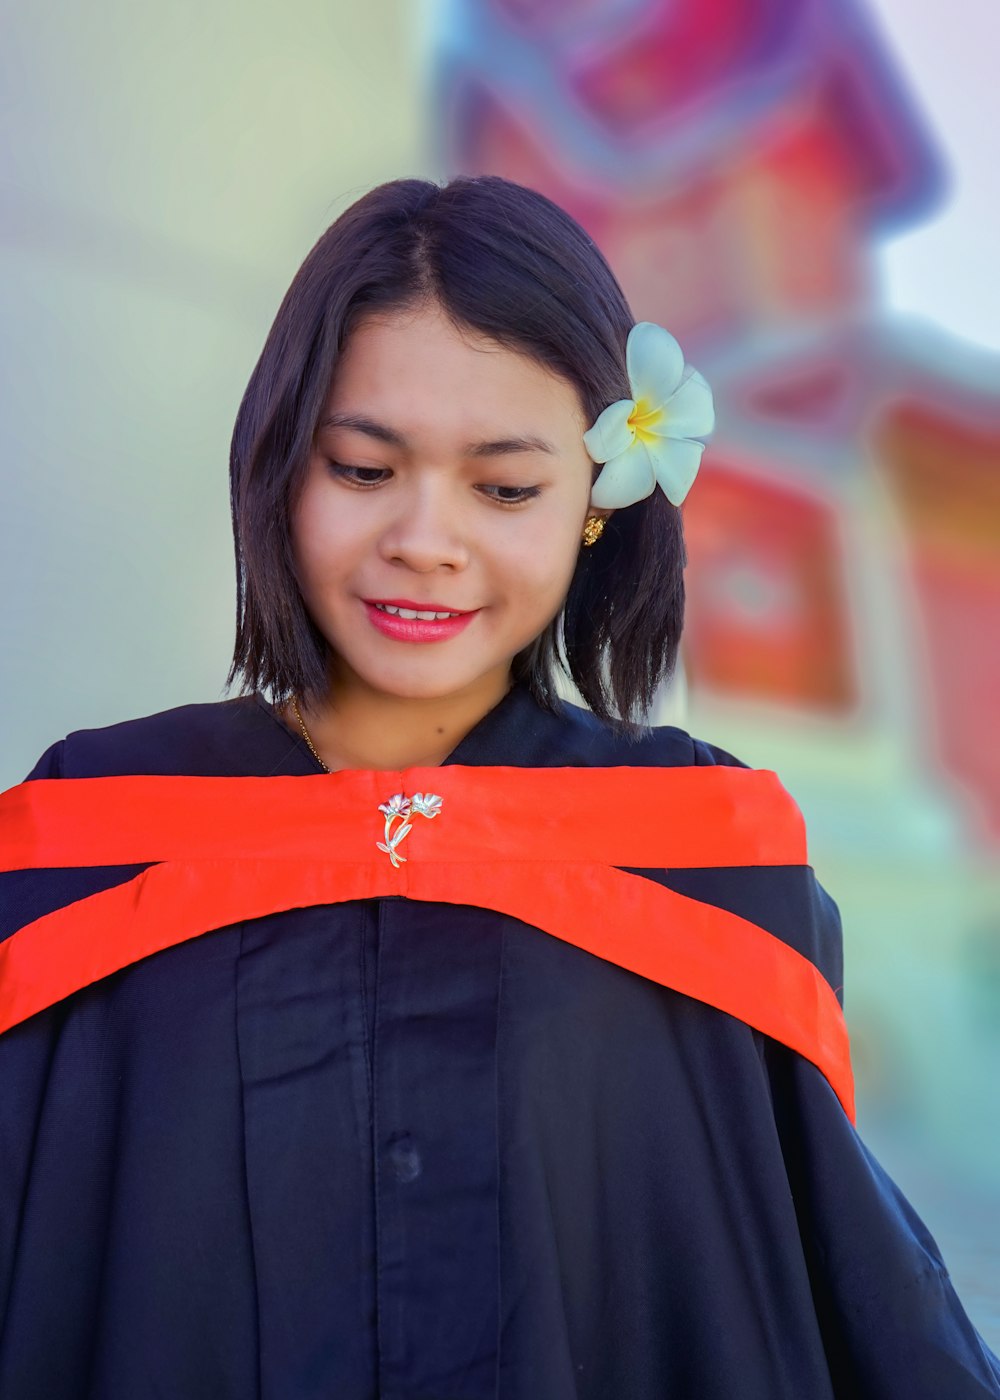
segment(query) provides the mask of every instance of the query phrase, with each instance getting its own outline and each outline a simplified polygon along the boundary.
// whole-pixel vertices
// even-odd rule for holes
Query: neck
[[[299,710],[316,750],[331,772],[344,769],[396,770],[405,768],[439,766],[482,717],[502,699],[510,687],[509,673],[493,675],[454,695],[426,699],[396,697],[372,690],[356,679],[339,678],[323,701],[307,707],[299,700]],[[299,733],[290,702],[283,712],[287,724]]]

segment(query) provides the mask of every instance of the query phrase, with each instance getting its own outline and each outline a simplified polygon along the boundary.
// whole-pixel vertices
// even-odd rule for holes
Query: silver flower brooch
[[[399,793],[392,796],[387,803],[380,804],[379,810],[385,818],[384,842],[380,841],[376,843],[378,849],[388,854],[394,867],[398,867],[406,858],[396,849],[413,828],[411,818],[415,815],[433,818],[439,815],[443,800],[439,795],[418,793],[411,799]],[[402,823],[393,830],[393,825],[397,822]]]

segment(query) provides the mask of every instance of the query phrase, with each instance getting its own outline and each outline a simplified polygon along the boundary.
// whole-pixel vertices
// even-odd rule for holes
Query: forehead
[[[429,418],[459,418],[464,424],[518,413],[518,426],[539,428],[544,421],[551,428],[560,420],[577,432],[586,427],[578,392],[573,384],[524,352],[502,345],[471,327],[455,325],[436,303],[366,316],[353,327],[335,368],[326,410],[399,416],[413,422]]]

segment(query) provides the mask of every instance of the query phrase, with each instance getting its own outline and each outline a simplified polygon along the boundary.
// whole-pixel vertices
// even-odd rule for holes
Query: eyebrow
[[[466,444],[462,455],[469,457],[488,457],[527,452],[540,452],[557,455],[556,448],[545,439],[531,435],[522,435]],[[401,433],[364,415],[340,413],[326,415],[320,422],[319,430],[335,427],[346,427],[393,446],[406,449],[409,445],[407,439]]]

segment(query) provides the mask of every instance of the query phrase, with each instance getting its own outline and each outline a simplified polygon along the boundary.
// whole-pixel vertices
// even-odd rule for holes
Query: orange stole
[[[617,868],[807,865],[805,823],[774,772],[738,768],[535,768],[449,766],[391,771],[363,770],[295,777],[224,777],[135,775],[26,781],[0,794],[0,871],[153,863],[128,881],[56,909],[21,928],[0,946],[0,1032],[127,965],[212,929],[296,907],[386,896],[477,906],[505,913],[598,956],[733,1015],[810,1059],[828,1079],[853,1123],[855,1112],[847,1027],[835,993],[812,961],[752,922]],[[395,793],[439,795],[441,811],[433,820],[414,813],[397,850],[405,862],[396,867],[376,843],[386,839],[381,806]]]

